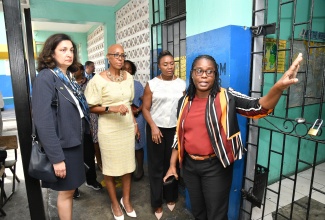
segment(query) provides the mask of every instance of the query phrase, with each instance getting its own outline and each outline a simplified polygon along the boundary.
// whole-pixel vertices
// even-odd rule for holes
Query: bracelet
[[[134,123],[134,125],[137,125],[137,123]]]

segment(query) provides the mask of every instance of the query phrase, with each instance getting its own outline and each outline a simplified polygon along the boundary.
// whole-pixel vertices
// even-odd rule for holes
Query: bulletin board
[[[303,98],[306,90],[306,97],[316,97],[314,98],[306,98],[304,104],[307,105],[318,103],[324,88],[322,88],[322,81],[324,80],[325,70],[325,48],[313,48],[309,50],[308,73],[298,73],[296,78],[300,79],[298,83],[290,87],[289,102],[289,107],[295,107],[303,105]],[[298,53],[302,53],[304,58],[303,62],[300,66],[299,72],[307,72],[307,55],[308,41],[302,40],[295,40],[293,46],[293,60],[297,57]],[[316,42],[310,42],[309,45],[314,46],[324,45],[324,43]],[[304,86],[305,83],[306,89]]]

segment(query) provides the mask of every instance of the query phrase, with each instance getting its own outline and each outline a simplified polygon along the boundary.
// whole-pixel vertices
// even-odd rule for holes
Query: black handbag
[[[31,154],[28,171],[29,175],[34,178],[37,179],[47,182],[52,183],[57,182],[58,180],[54,172],[54,170],[53,166],[46,155],[42,146],[40,142],[36,140],[35,124],[32,121],[32,147]]]

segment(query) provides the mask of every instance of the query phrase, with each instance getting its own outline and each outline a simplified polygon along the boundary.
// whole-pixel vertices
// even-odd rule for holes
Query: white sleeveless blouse
[[[179,78],[169,81],[165,81],[156,77],[148,81],[149,86],[152,93],[152,103],[150,111],[151,116],[156,125],[163,128],[169,128],[176,127],[177,117],[177,107],[178,101],[184,94],[186,87],[186,82]]]

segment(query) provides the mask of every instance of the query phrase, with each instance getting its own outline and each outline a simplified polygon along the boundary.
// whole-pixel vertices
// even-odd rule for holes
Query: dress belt
[[[187,154],[194,160],[206,160],[211,158],[216,157],[216,154],[205,155],[203,156],[199,155],[195,155]]]

